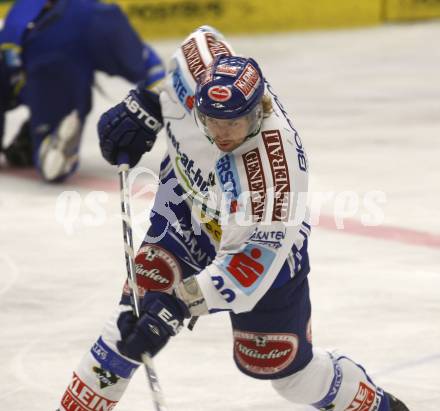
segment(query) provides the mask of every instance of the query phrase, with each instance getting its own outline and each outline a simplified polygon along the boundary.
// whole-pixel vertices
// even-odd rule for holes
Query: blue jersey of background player
[[[116,5],[103,4],[96,0],[17,0],[10,11],[0,34],[0,141],[3,133],[4,113],[20,104],[28,106],[30,110],[30,120],[23,125],[11,145],[3,150],[10,166],[26,166],[35,165],[46,181],[60,181],[71,175],[78,166],[78,154],[83,125],[92,105],[92,89],[95,71],[103,71],[110,75],[118,75],[134,83],[144,81],[150,88],[165,75],[161,59],[150,46],[144,44],[132,27],[127,18]]]

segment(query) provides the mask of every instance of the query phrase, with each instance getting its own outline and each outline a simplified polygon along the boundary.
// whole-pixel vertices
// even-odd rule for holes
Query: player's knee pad
[[[364,409],[382,411],[389,411],[388,401],[384,397],[383,389],[375,386],[363,368],[348,358],[335,352],[331,353],[318,349],[314,349],[314,355],[312,360],[305,368],[298,372],[282,379],[272,381],[273,388],[282,396],[293,403],[313,405],[316,409],[339,411],[350,409]]]

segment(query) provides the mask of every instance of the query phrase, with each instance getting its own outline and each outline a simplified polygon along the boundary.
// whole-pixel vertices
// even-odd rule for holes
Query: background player
[[[118,6],[106,4],[93,0],[18,0],[12,6],[0,35],[0,143],[3,133],[5,112],[21,104],[26,105],[30,111],[30,119],[24,123],[12,143],[3,151],[10,166],[35,166],[46,181],[60,181],[71,175],[77,168],[79,160],[78,156],[83,126],[92,105],[92,89],[95,71],[99,70],[111,75],[118,75],[133,83],[144,81],[147,87],[153,87],[164,75],[164,68],[158,55],[149,45],[143,43]]]

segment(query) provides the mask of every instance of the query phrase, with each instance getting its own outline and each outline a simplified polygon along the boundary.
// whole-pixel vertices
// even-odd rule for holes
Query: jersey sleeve
[[[306,212],[307,172],[297,157],[294,133],[274,129],[261,132],[258,144],[246,144],[244,148],[236,153],[223,155],[216,163],[216,181],[223,204],[227,206],[222,208],[222,237],[219,249],[214,261],[198,274],[197,279],[210,312],[229,310],[237,313],[250,311],[271,287],[274,283],[292,251],[298,238],[301,225]]]
[[[47,1],[48,0],[17,0],[11,7],[5,19],[2,30],[0,33],[0,44],[13,45],[17,47],[22,47],[23,37],[29,23],[39,15]]]
[[[145,79],[147,74],[147,68],[148,50],[139,36],[133,28],[125,15],[117,5],[102,4],[97,3],[87,31],[86,39],[88,46],[88,51],[91,61],[93,61],[96,69],[103,71],[110,75],[117,75],[123,77],[132,83],[136,83]]]

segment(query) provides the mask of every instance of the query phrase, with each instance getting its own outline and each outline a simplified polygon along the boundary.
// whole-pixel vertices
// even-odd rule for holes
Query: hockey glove
[[[123,312],[118,319],[118,327],[120,331],[122,339],[117,342],[117,347],[122,354],[137,361],[141,361],[141,355],[146,352],[154,356],[165,346],[171,336],[176,335],[182,327],[184,319],[190,317],[189,312],[185,304],[175,296],[159,292],[147,292],[141,301],[140,309],[141,315],[137,321],[132,311]]]
[[[124,153],[128,156],[130,167],[134,167],[139,161],[141,157],[145,152],[150,151],[155,141],[157,134],[162,127],[162,118],[159,100],[159,96],[152,92],[145,90],[141,91],[137,90],[131,90],[125,100],[103,114],[100,119],[98,125],[98,131],[101,151],[103,156],[110,164],[115,165],[119,154]]]

